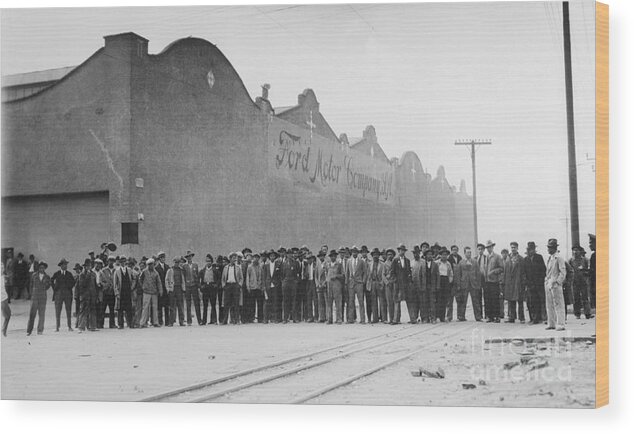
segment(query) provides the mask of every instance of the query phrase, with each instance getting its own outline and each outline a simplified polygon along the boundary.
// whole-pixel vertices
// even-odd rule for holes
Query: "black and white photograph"
[[[564,1],[241,5],[0,9],[2,326],[0,383],[2,400],[406,406],[596,408],[597,309],[596,220],[596,2],[588,0]]]

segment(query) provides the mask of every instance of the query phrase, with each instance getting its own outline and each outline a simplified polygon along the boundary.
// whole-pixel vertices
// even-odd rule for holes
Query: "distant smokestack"
[[[271,87],[270,84],[266,83],[261,86],[262,88],[262,98],[268,100],[269,98],[269,91]]]

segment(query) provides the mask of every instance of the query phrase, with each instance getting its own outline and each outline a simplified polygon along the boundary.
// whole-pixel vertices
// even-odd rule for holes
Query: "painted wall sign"
[[[383,203],[394,204],[394,168],[390,165],[336,142],[331,141],[308,130],[300,128],[295,125],[272,117],[269,127],[268,138],[268,158],[269,172],[273,175],[326,192],[337,192]]]

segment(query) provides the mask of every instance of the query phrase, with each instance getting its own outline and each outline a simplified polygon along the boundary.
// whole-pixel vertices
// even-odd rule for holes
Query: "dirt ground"
[[[374,336],[404,327],[379,324],[355,325],[297,324],[185,327],[113,330],[107,329],[92,333],[55,332],[54,307],[49,301],[44,335],[27,337],[28,302],[15,301],[10,305],[13,312],[7,337],[1,339],[1,399],[136,401],[154,394],[346,342]],[[309,402],[335,404],[549,407],[565,407],[586,408],[594,406],[595,350],[594,342],[595,320],[576,319],[570,314],[566,332],[546,331],[542,325],[475,323],[469,315],[468,329],[451,338],[459,324],[454,322],[435,329],[434,334],[447,334],[447,339],[435,344],[406,360]],[[399,342],[398,348],[386,348],[394,357],[421,346],[421,339],[416,337]],[[318,377],[328,377],[328,383],[345,378],[333,365],[329,371],[328,365],[319,368]],[[286,387],[310,392],[311,380],[300,375]],[[365,370],[375,355],[369,352],[355,355]],[[423,370],[433,374],[440,369],[445,378],[433,378],[419,373]],[[566,341],[531,341],[546,337],[566,337]]]

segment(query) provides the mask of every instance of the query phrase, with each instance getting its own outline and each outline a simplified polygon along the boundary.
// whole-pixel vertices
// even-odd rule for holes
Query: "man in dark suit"
[[[97,275],[92,268],[92,262],[88,257],[84,263],[84,270],[79,276],[77,286],[77,291],[79,295],[81,305],[78,323],[79,332],[85,331],[87,326],[90,331],[95,331],[97,322],[96,313],[97,294],[98,290]]]
[[[282,320],[284,324],[292,320],[293,306],[296,296],[296,290],[299,277],[300,267],[298,263],[293,257],[288,255],[286,249],[280,247],[281,258],[279,259],[282,279],[281,285],[282,293]]]
[[[170,322],[170,308],[171,304],[170,299],[170,294],[166,289],[165,280],[166,274],[169,268],[165,262],[166,253],[161,250],[157,255],[157,262],[155,267],[154,267],[158,274],[162,285],[161,291],[158,297],[158,317],[159,325],[168,325]]]
[[[411,267],[409,259],[405,257],[405,252],[408,250],[404,244],[400,244],[397,249],[399,255],[392,261],[393,273],[395,278],[394,303],[394,320],[389,324],[400,324],[401,308],[401,302],[409,289],[409,287],[412,283]]]
[[[530,319],[532,324],[539,324],[546,320],[542,315],[542,305],[545,304],[545,296],[544,279],[546,272],[546,266],[542,255],[536,253],[536,246],[535,242],[531,241],[527,245],[527,254],[524,260],[524,268],[528,298],[528,307]]]
[[[26,292],[25,298],[27,298],[29,294],[29,290],[28,286],[29,282],[29,264],[24,260],[24,256],[21,252],[17,254],[17,259],[14,263],[13,270],[14,277],[15,299],[20,298],[23,292]]]
[[[263,266],[262,275],[262,288],[265,300],[264,305],[265,316],[264,317],[264,323],[272,322],[277,324],[282,320],[281,297],[281,286],[282,282],[281,271],[281,264],[277,261],[278,255],[272,248],[268,253],[269,261]]]
[[[48,265],[45,261],[40,261],[38,265],[38,270],[31,275],[30,282],[31,306],[27,329],[27,335],[30,336],[32,332],[36,315],[38,316],[37,334],[42,335],[44,328],[45,313],[47,300],[47,291],[51,286],[51,280],[45,271]]]
[[[359,250],[355,245],[351,249],[352,257],[349,259],[346,278],[346,282],[348,289],[348,302],[347,323],[355,323],[356,312],[355,297],[359,305],[360,324],[364,324],[366,311],[364,305],[364,295],[367,278],[367,264],[365,260],[359,256]]]
[[[193,302],[198,325],[202,324],[200,308],[199,283],[199,269],[198,264],[191,262],[195,254],[191,251],[189,249],[185,255],[186,262],[182,267],[185,278],[185,295],[186,307],[187,325],[192,326],[192,319],[191,306]]]
[[[591,308],[594,309],[596,308],[596,234],[588,234],[589,238],[589,246],[592,253],[589,260],[589,293]]]
[[[68,330],[73,331],[71,326],[72,312],[73,288],[75,284],[75,279],[71,272],[67,270],[68,262],[65,258],[62,258],[58,264],[61,269],[54,273],[51,279],[51,285],[53,289],[53,297],[55,304],[56,326],[56,332],[59,332],[61,316],[62,305],[65,306]]]

